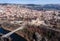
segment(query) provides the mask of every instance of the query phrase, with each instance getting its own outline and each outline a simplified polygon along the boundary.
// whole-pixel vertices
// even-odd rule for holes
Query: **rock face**
[[[40,27],[36,26],[28,26],[22,30],[15,32],[16,33],[21,36],[25,38],[26,39],[28,40],[26,41],[58,41],[60,36],[59,37],[59,32],[53,31],[53,30],[41,29]],[[9,29],[6,25],[6,27],[3,26],[4,29],[8,28],[6,29],[12,31],[14,30],[11,30],[15,28]]]
[[[41,41],[42,37],[38,32],[35,32],[33,36],[35,41]]]

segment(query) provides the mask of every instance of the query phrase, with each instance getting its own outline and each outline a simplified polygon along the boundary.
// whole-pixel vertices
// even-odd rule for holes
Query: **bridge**
[[[19,30],[20,30],[24,29],[27,24],[31,25],[29,24],[35,25],[29,22],[25,22],[21,24],[23,25],[22,26],[6,34],[1,37],[7,37],[14,33],[15,32]],[[40,21],[41,22],[40,25],[37,26],[42,26],[39,28],[48,29],[46,30],[51,30],[55,31],[60,32],[60,29],[56,28],[54,28],[50,27],[43,22],[43,25],[41,21]]]

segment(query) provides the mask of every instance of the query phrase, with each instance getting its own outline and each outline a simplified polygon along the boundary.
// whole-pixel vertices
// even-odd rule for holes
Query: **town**
[[[47,41],[60,41],[60,34],[59,36],[60,32],[60,10],[56,10],[52,9],[46,10],[42,9],[44,10],[34,10],[26,8],[21,5],[17,4],[19,5],[15,4],[10,4],[4,5],[6,4],[1,5],[0,3],[0,26],[6,30],[12,31],[16,29],[21,26],[24,22],[26,23],[25,28],[22,30],[18,30],[20,31],[14,32],[21,36],[25,38],[26,39],[28,40],[26,41],[45,41],[43,40]],[[50,34],[51,34],[51,35],[50,36]],[[54,37],[54,35],[55,35],[55,36]],[[44,38],[45,39],[43,39],[43,38]]]

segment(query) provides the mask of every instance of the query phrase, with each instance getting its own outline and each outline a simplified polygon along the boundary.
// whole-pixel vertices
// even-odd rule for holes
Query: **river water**
[[[15,33],[14,33],[10,36],[12,40],[13,41],[27,41],[27,40],[20,36]],[[11,32],[2,28],[0,28],[0,33],[5,34],[9,32]]]

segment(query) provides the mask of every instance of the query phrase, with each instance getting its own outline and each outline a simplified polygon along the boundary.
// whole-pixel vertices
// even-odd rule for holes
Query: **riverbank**
[[[24,29],[16,32],[15,33],[25,38],[26,39],[28,40],[26,41],[30,41],[34,39],[32,37],[34,33],[34,32],[38,32],[40,34],[43,32],[38,28],[40,27],[34,26],[28,26]],[[7,30],[12,31],[16,29],[17,28],[19,28],[15,25],[16,28],[15,29],[13,24],[13,27],[9,26],[11,27],[2,25],[2,29],[3,28]]]
[[[12,38],[11,39],[11,41],[28,41],[26,39],[22,37],[15,33],[14,33],[8,37]],[[9,30],[5,30],[4,28],[0,28],[0,33],[2,33],[4,35],[10,32]],[[7,36],[6,38],[8,38]],[[17,38],[16,39],[16,37],[17,37]]]
[[[24,38],[28,40],[26,41],[30,41],[28,38],[27,34],[20,30],[20,31],[15,32],[15,33]],[[6,30],[12,31],[16,29],[17,28],[19,27],[13,28],[15,27],[9,27],[2,25],[2,29],[3,28]]]
[[[30,40],[34,38],[31,38],[34,33],[34,32],[38,32],[41,36],[42,34],[42,38],[43,36],[46,37],[48,39],[50,39],[50,41],[53,41],[51,40],[55,41],[59,41],[60,39],[60,33],[55,31],[43,28],[44,27],[45,27],[44,25],[41,29],[40,26],[27,26],[28,27],[23,30],[21,30],[14,33],[16,33],[20,36],[24,37],[24,38],[28,40],[26,41],[32,41]],[[2,29],[3,28],[7,30],[12,31],[16,28],[13,27],[9,27],[2,25]],[[15,27],[17,28],[19,27]]]

